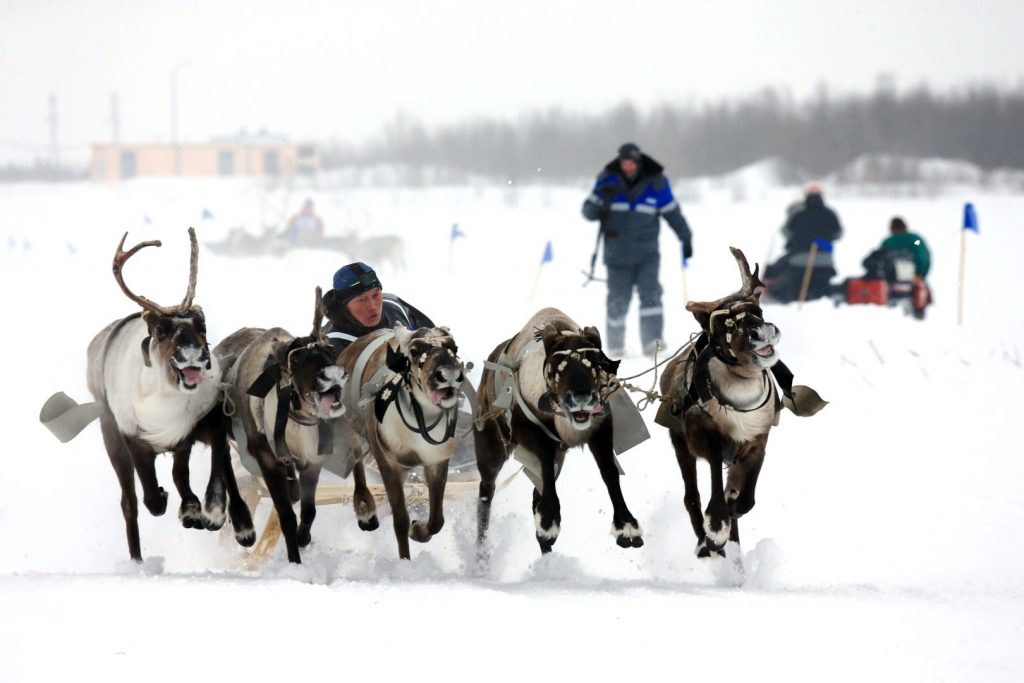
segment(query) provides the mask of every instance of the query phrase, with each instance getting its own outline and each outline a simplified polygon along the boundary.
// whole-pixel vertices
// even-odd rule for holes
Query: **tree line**
[[[779,90],[765,89],[749,97],[700,105],[664,103],[644,112],[627,102],[602,113],[582,114],[555,108],[523,115],[514,122],[486,117],[430,130],[412,117],[401,115],[391,121],[377,140],[361,146],[335,146],[324,149],[324,167],[371,163],[390,163],[446,171],[452,179],[467,174],[524,182],[574,180],[592,176],[601,165],[613,157],[619,144],[627,140],[636,141],[675,176],[693,176],[723,173],[767,157],[778,157],[809,176],[820,176],[840,168],[866,153],[962,159],[987,169],[1024,166],[1024,83],[1010,89],[978,85],[938,94],[924,86],[901,94],[883,83],[870,94],[834,96],[821,86],[815,96],[799,101]]]

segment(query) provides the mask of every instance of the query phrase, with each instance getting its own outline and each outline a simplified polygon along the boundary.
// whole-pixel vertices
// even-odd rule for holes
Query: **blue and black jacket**
[[[335,352],[339,353],[359,337],[379,329],[392,329],[396,323],[402,323],[406,328],[413,330],[425,327],[434,327],[434,323],[422,312],[393,294],[385,293],[382,308],[382,316],[380,321],[375,327],[367,327],[358,322],[345,307],[325,295],[325,312],[329,321],[322,326],[322,330]]]
[[[607,265],[634,265],[659,256],[658,241],[660,226],[659,218],[664,217],[684,245],[691,244],[691,232],[659,163],[643,154],[636,178],[630,183],[620,171],[618,158],[609,162],[597,179],[592,192],[583,203],[582,214],[588,220],[600,220],[605,242],[603,262]]]

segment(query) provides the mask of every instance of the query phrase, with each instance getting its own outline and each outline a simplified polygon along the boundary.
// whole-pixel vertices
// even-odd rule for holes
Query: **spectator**
[[[583,203],[582,212],[585,219],[600,221],[600,232],[604,240],[604,260],[608,275],[606,347],[612,357],[620,357],[624,352],[626,315],[635,288],[639,297],[640,337],[644,353],[652,354],[663,333],[662,289],[658,275],[660,263],[659,244],[660,218],[664,217],[681,241],[683,260],[692,257],[692,239],[691,232],[659,163],[642,152],[636,144],[626,143],[619,148],[617,157],[608,163],[597,178],[592,192]]]

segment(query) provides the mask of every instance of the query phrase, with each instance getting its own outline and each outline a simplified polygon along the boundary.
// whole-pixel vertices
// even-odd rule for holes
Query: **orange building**
[[[94,144],[91,151],[90,178],[96,181],[114,181],[138,177],[173,176],[191,177],[202,176],[266,176],[315,175],[320,169],[319,149],[313,144],[295,144],[267,139],[254,138],[248,140],[240,136],[233,139],[228,138],[205,144]]]

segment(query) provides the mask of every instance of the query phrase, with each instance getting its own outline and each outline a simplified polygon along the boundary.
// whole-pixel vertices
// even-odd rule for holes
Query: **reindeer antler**
[[[187,292],[178,310],[182,312],[188,311],[192,307],[192,303],[195,293],[197,280],[198,264],[198,244],[194,228],[190,227],[188,231],[191,245],[190,258],[190,271],[189,282]]]
[[[175,313],[185,312],[191,308],[196,286],[198,255],[198,245],[194,230],[190,227],[189,232],[191,243],[190,273],[188,290],[182,303],[175,307],[163,307],[143,296],[134,294],[126,285],[123,278],[123,268],[128,259],[143,248],[151,246],[161,247],[163,243],[159,240],[152,240],[141,242],[126,252],[123,249],[128,233],[124,233],[114,256],[112,268],[115,279],[128,298],[147,310],[160,315],[171,315]]]
[[[722,307],[729,303],[733,303],[738,300],[751,297],[760,297],[767,286],[759,279],[759,264],[755,264],[755,271],[751,273],[747,259],[741,250],[734,247],[729,248],[739,267],[742,286],[740,290],[730,295],[711,302],[686,302],[686,311],[709,313]]]
[[[750,271],[749,264],[743,252],[739,249],[734,247],[730,247],[730,251],[736,260],[739,267],[742,284],[739,294],[746,296],[760,295],[765,288],[765,284],[758,278],[759,268],[759,264],[755,264],[755,269],[752,275]]]
[[[129,299],[135,302],[145,309],[160,315],[165,315],[169,312],[162,307],[143,296],[134,294],[126,285],[123,278],[123,267],[128,259],[143,248],[151,246],[161,247],[162,243],[158,240],[143,241],[136,245],[127,252],[123,251],[124,243],[129,233],[125,232],[117,248],[113,261],[112,268],[115,279],[122,290]]]
[[[325,340],[322,330],[322,323],[324,312],[322,293],[321,287],[317,285],[316,292],[315,312],[314,314],[313,329],[311,336],[321,341]]]

